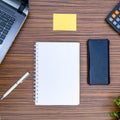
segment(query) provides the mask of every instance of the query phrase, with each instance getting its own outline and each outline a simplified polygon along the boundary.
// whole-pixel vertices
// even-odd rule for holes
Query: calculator
[[[106,18],[106,20],[112,28],[120,34],[120,1],[115,7],[108,15]]]

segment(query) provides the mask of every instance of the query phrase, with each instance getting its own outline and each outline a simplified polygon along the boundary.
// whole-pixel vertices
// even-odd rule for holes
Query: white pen
[[[9,94],[20,84],[31,74],[28,72],[26,72],[14,85],[8,89],[0,99],[2,100]]]

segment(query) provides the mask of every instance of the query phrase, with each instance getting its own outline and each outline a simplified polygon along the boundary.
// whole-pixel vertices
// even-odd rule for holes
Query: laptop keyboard
[[[10,29],[15,21],[15,18],[9,15],[1,10],[0,11],[0,44],[2,44],[4,40]]]

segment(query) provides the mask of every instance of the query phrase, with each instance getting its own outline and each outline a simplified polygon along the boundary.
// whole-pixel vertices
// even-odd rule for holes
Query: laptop
[[[25,21],[28,15],[29,4],[29,0],[0,0],[0,64],[1,64],[4,58],[15,39],[15,38],[20,30],[20,29]]]

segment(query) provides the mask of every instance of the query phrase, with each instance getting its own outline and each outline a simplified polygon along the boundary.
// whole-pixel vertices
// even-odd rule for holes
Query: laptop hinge
[[[18,7],[18,12],[21,13],[23,13],[24,8],[25,10],[26,5],[23,3],[22,2],[19,8]]]

